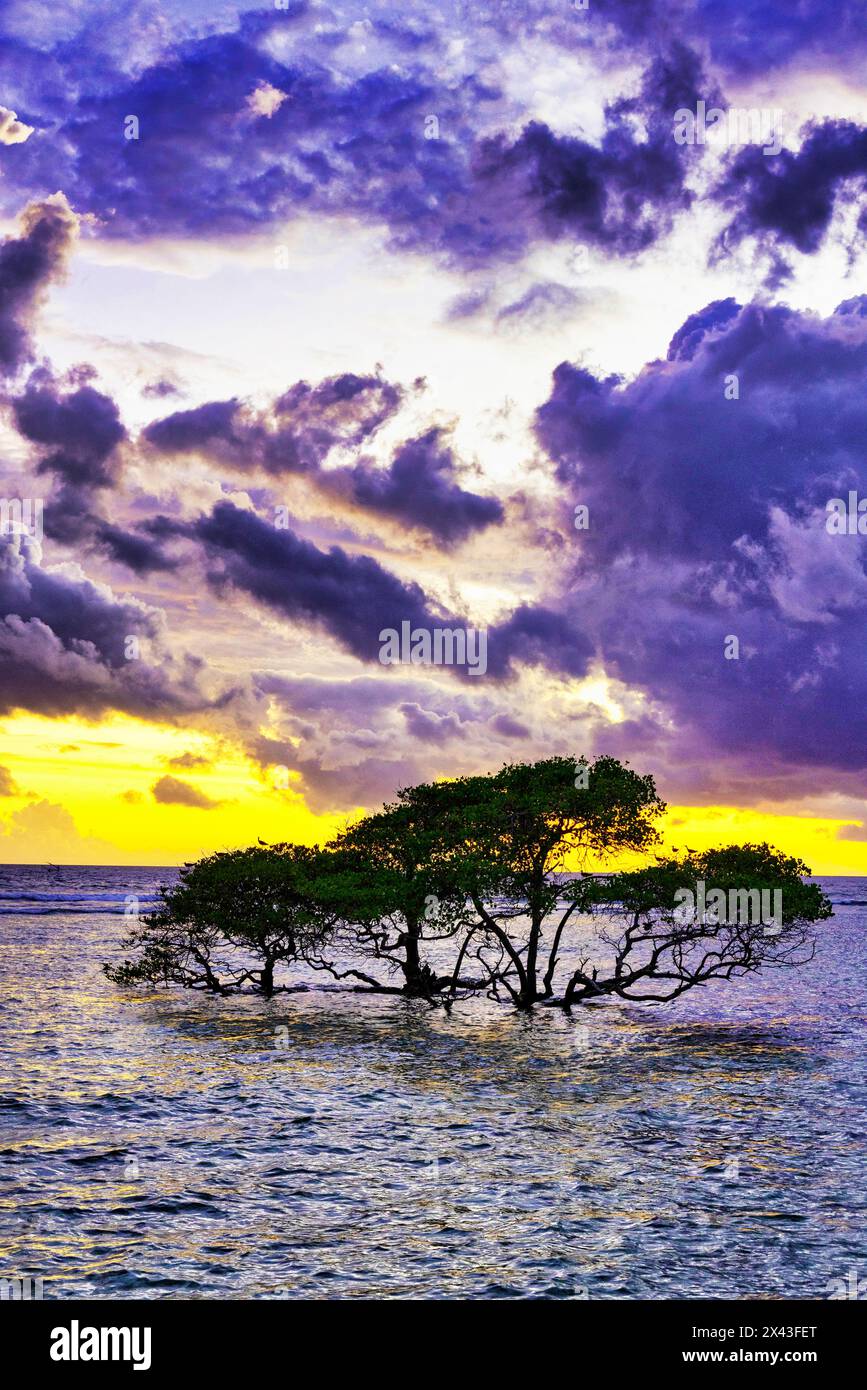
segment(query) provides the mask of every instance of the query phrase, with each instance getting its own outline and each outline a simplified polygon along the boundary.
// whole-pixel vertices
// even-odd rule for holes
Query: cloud
[[[860,63],[867,42],[860,0],[842,0],[830,8],[821,0],[799,0],[798,6],[788,8],[759,4],[750,6],[748,17],[740,0],[687,0],[686,4],[665,8],[674,24],[686,22],[708,47],[713,63],[740,80],[755,75],[766,76],[775,69],[789,64],[796,68],[800,58],[806,67],[822,71],[829,63],[832,70],[839,71]],[[656,7],[652,12],[654,22],[659,23],[664,17]],[[635,7],[628,5],[621,7],[628,12]]]
[[[855,199],[860,207],[858,227],[862,240],[867,229],[867,129],[848,120],[827,121],[808,124],[799,152],[785,149],[773,157],[767,157],[759,146],[748,145],[735,154],[712,196],[734,213],[717,241],[717,253],[726,251],[751,237],[763,248],[774,252],[787,247],[808,255],[818,251],[827,237],[836,207],[844,199],[851,204]]]
[[[11,774],[7,768],[0,766],[0,797],[15,797],[20,795],[21,793]]]
[[[177,569],[179,561],[167,555],[160,545],[148,536],[94,518],[94,524],[90,534],[91,542],[116,562],[123,565],[137,575],[143,576],[162,571],[166,572]]]
[[[452,265],[477,266],[520,257],[540,241],[576,238],[619,256],[635,254],[654,242],[692,200],[684,179],[695,152],[671,140],[671,111],[708,92],[697,57],[677,39],[648,54],[639,94],[609,102],[599,143],[554,131],[543,120],[520,120],[520,104],[503,92],[490,57],[490,27],[526,30],[528,22],[481,12],[462,32],[471,49],[479,32],[478,75],[456,63],[447,15],[414,28],[395,21],[370,24],[371,55],[361,71],[341,26],[304,24],[304,8],[243,14],[234,32],[210,32],[178,39],[168,29],[162,51],[139,62],[133,76],[101,63],[82,69],[81,54],[56,46],[40,80],[31,50],[26,106],[40,127],[16,152],[7,174],[8,187],[28,196],[63,186],[77,210],[99,217],[104,234],[136,239],[200,234],[236,236],[312,214],[354,218],[388,229],[393,247],[432,254]],[[547,26],[575,43],[575,18],[552,11]],[[138,139],[124,139],[124,122],[131,113],[139,120]],[[439,125],[430,139],[431,112]]]
[[[505,737],[521,739],[531,737],[531,731],[526,725],[507,714],[501,714],[490,720],[491,728]]]
[[[867,558],[862,537],[830,536],[825,525],[828,498],[867,493],[863,440],[867,435],[867,321],[852,301],[827,319],[781,306],[735,306],[723,300],[690,317],[674,337],[668,361],[651,363],[629,384],[563,362],[554,372],[551,394],[536,414],[536,431],[564,491],[564,510],[580,503],[589,508],[589,528],[575,533],[574,557],[561,577],[561,594],[548,603],[583,623],[609,674],[654,702],[655,743],[681,762],[699,759],[721,794],[748,775],[782,781],[799,768],[824,769],[825,785],[841,785],[867,763],[863,710],[867,704],[867,651],[861,638],[867,616]],[[725,659],[731,636],[739,642],[735,659]],[[738,398],[725,389],[736,378]]]
[[[247,99],[247,109],[254,117],[258,116],[271,117],[287,99],[287,94],[270,85],[267,81],[261,81]]]
[[[210,767],[212,764],[210,759],[204,756],[190,752],[186,752],[182,754],[172,757],[167,760],[169,766],[180,769],[189,769]]]
[[[42,568],[38,546],[24,537],[0,537],[0,713],[22,709],[49,715],[78,713],[94,719],[113,709],[146,718],[173,720],[214,706],[201,688],[202,662],[190,655],[177,662],[166,649],[163,613],[133,598],[118,599],[107,586],[86,579],[76,564]]]
[[[435,428],[400,446],[387,469],[380,469],[366,462],[320,474],[320,486],[344,494],[363,509],[401,521],[410,526],[424,529],[447,547],[466,539],[471,534],[503,521],[504,509],[499,500],[467,491],[456,482],[454,454],[444,443],[442,430]]]
[[[256,412],[235,399],[211,402],[158,419],[142,432],[146,445],[164,454],[199,453],[226,469],[246,474],[258,469],[268,475],[303,474],[318,491],[360,510],[427,531],[448,547],[503,519],[503,506],[497,499],[474,494],[460,485],[456,460],[442,428],[434,427],[398,446],[388,466],[379,468],[369,457],[338,467],[324,467],[332,451],[356,449],[371,439],[397,412],[407,393],[378,376],[362,376],[347,373],[323,380],[314,387],[302,380],[274,401],[269,410]]]
[[[146,383],[142,389],[142,394],[145,398],[160,399],[173,395],[182,394],[181,388],[175,383],[165,378],[161,378],[152,382]]]
[[[166,805],[177,805],[206,810],[214,809],[223,803],[211,799],[189,784],[179,779],[166,775],[159,779],[151,789],[155,802]]]
[[[33,133],[34,127],[29,126],[19,120],[16,113],[0,105],[0,145],[12,145],[22,143],[28,139]]]
[[[440,743],[452,738],[461,738],[466,736],[467,730],[454,714],[440,715],[433,711],[425,710],[419,705],[414,703],[403,703],[399,708],[405,719],[408,730],[416,738],[423,742]]]
[[[175,563],[151,535],[128,530],[100,516],[100,493],[117,490],[121,476],[120,447],[128,438],[115,401],[91,384],[96,371],[86,365],[75,368],[59,380],[46,365],[33,371],[22,390],[10,399],[12,417],[22,437],[45,450],[36,467],[37,475],[53,474],[57,485],[44,508],[44,527],[47,537],[67,545],[87,545],[139,575],[174,569]]]
[[[853,841],[862,842],[867,841],[867,824],[861,823],[853,823],[839,828],[836,837],[837,840],[844,841]]]
[[[21,215],[21,235],[4,241],[0,249],[0,373],[13,374],[32,356],[31,334],[34,317],[50,284],[63,274],[77,230],[77,221],[63,195],[58,194],[29,204]]]
[[[114,485],[117,479],[117,448],[126,436],[115,402],[89,384],[87,369],[74,372],[64,383],[58,382],[47,367],[33,371],[23,391],[12,400],[12,413],[19,432],[31,442],[48,450],[37,464],[36,474],[54,474],[59,487],[45,508],[44,523],[47,536],[68,544],[94,535],[97,525],[94,510],[95,494]]]
[[[379,662],[381,631],[409,622],[412,628],[463,627],[473,625],[431,602],[416,582],[405,583],[368,555],[351,555],[337,545],[325,552],[288,529],[280,529],[224,500],[215,505],[211,513],[191,523],[176,523],[175,531],[198,542],[208,559],[207,579],[218,594],[234,587],[286,618],[324,629],[346,650],[362,661]],[[585,674],[593,653],[592,645],[572,619],[543,606],[524,604],[488,631],[487,672],[495,681],[513,675],[513,663],[540,665],[571,677]],[[463,667],[448,668],[460,678],[472,679]]]
[[[408,619],[415,625],[430,626],[434,619],[427,607],[425,595],[417,583],[405,584],[367,555],[350,555],[337,545],[324,552],[287,529],[282,530],[227,502],[219,502],[210,513],[183,529],[200,543],[209,561],[208,578],[218,593],[230,587],[243,591],[288,619],[324,627],[348,651],[364,660],[378,660],[380,629]]]
[[[503,307],[497,314],[497,323],[509,325],[513,324],[520,329],[527,327],[538,329],[548,324],[561,324],[581,302],[581,297],[567,286],[552,282],[545,282],[532,285],[516,300]],[[471,306],[465,303],[457,314],[453,308],[452,317],[465,317]]]
[[[79,832],[72,814],[60,804],[43,799],[16,810],[8,820],[0,823],[0,855],[6,862],[23,863],[44,863],[49,853],[53,863],[79,864],[84,862],[106,864],[116,863],[120,856],[116,846],[98,837]]]
[[[237,399],[207,402],[196,407],[173,413],[150,424],[143,432],[144,441],[162,454],[201,453],[242,473],[258,469],[275,476],[291,473],[316,473],[334,448],[356,448],[371,438],[397,411],[404,397],[403,389],[376,376],[345,373],[325,379],[314,386],[303,380],[296,383],[274,401],[267,411],[257,412]]]

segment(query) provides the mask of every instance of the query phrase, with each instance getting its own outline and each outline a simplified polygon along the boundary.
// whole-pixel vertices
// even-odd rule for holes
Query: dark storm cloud
[[[856,197],[860,205],[859,230],[862,236],[867,230],[867,128],[843,120],[809,124],[798,152],[787,149],[772,157],[766,157],[759,146],[749,145],[736,153],[712,195],[734,214],[718,240],[717,250],[725,250],[751,237],[770,250],[790,248],[807,255],[818,251],[827,236],[837,204]]]
[[[804,58],[812,68],[824,61],[836,70],[858,60],[867,44],[861,0],[840,0],[831,7],[823,0],[799,0],[796,5],[781,5],[775,0],[754,0],[746,7],[741,0],[690,0],[676,7],[693,32],[707,45],[714,62],[734,77],[766,72]]]
[[[20,393],[8,399],[12,418],[21,436],[44,451],[36,465],[36,475],[54,475],[55,485],[44,507],[44,532],[49,538],[67,545],[82,545],[97,550],[139,575],[175,568],[175,562],[163,552],[155,537],[113,523],[103,516],[104,496],[119,486],[121,468],[119,448],[128,438],[115,401],[91,384],[96,371],[82,365],[58,380],[47,366],[34,369]]]
[[[115,562],[122,565],[137,575],[146,576],[154,573],[175,570],[180,562],[166,554],[162,548],[149,536],[117,526],[97,518],[90,533],[93,544]]]
[[[450,614],[431,602],[417,583],[405,583],[369,556],[349,554],[337,545],[325,552],[287,529],[281,529],[224,501],[193,523],[174,523],[173,531],[199,543],[206,557],[208,581],[218,593],[231,587],[249,595],[285,618],[324,629],[345,649],[362,661],[379,662],[380,632],[409,622],[412,628],[471,627],[466,618]],[[487,674],[496,681],[512,676],[515,663],[541,665],[564,676],[585,675],[592,655],[592,645],[571,620],[544,607],[522,605],[506,620],[488,630]],[[465,667],[454,666],[457,677],[471,680]]]
[[[517,137],[514,106],[495,85],[472,75],[443,82],[440,45],[451,35],[398,24],[394,62],[388,60],[388,32],[378,30],[386,45],[373,71],[342,70],[343,32],[329,54],[323,37],[280,11],[243,15],[236,30],[168,43],[161,58],[131,77],[108,69],[90,75],[77,54],[58,49],[54,57],[76,73],[67,109],[60,115],[55,97],[37,117],[38,83],[32,83],[24,114],[39,127],[28,141],[9,148],[7,187],[25,195],[63,187],[78,211],[99,216],[103,234],[139,238],[160,235],[236,235],[309,213],[347,215],[389,227],[394,246],[430,252],[462,266],[518,257],[539,239],[579,238],[613,254],[638,253],[669,228],[673,215],[691,201],[684,185],[686,163],[695,154],[670,138],[673,108],[702,94],[698,59],[674,38],[663,57],[650,52],[640,96],[608,105],[601,145],[554,132],[542,122],[525,119]],[[250,102],[255,91],[268,89],[283,98],[266,112]],[[138,139],[125,139],[125,122],[132,114],[138,121]]]
[[[853,488],[867,496],[867,322],[853,301],[826,320],[786,308],[749,306],[736,312],[726,300],[691,317],[672,341],[671,361],[650,363],[629,385],[563,363],[555,372],[551,396],[537,413],[537,436],[554,461],[570,503],[589,506],[589,529],[576,533],[576,559],[562,609],[580,617],[604,657],[606,669],[661,701],[696,757],[733,756],[746,750],[756,777],[766,776],[775,762],[851,769],[867,765],[867,649],[862,638],[867,611],[864,538],[828,534],[825,503]],[[739,660],[724,659],[725,640],[739,638]],[[737,378],[738,399],[726,399],[726,382]]]
[[[40,461],[37,471],[41,473],[52,472],[63,482],[77,488],[107,488],[116,480],[110,462],[115,449],[126,436],[115,402],[89,384],[77,385],[70,390],[64,389],[47,370],[39,370],[31,375],[26,387],[13,401],[13,413],[18,430],[27,439],[50,450]]]
[[[120,474],[118,447],[128,438],[115,402],[90,384],[90,368],[76,369],[61,383],[44,367],[32,373],[23,391],[10,400],[13,420],[22,436],[46,451],[36,466],[37,475],[52,474],[57,483],[44,508],[44,527],[47,537],[68,545],[82,544],[97,550],[139,575],[172,569],[175,563],[150,535],[138,533],[105,519],[101,512],[103,503],[100,495],[117,487]]]
[[[543,121],[529,122],[515,141],[501,135],[482,141],[477,155],[471,199],[480,199],[483,212],[490,216],[496,208],[510,229],[502,234],[524,244],[534,239],[577,239],[611,254],[627,255],[642,252],[670,228],[674,215],[690,206],[692,198],[684,183],[688,146],[678,146],[672,138],[672,113],[681,106],[693,106],[703,91],[700,63],[692,52],[679,44],[668,57],[657,59],[646,72],[639,97],[612,102],[606,109],[606,129],[599,147],[576,137],[555,134]],[[633,121],[637,116],[646,124],[647,139],[637,140]]]
[[[740,312],[740,307],[734,297],[710,303],[701,310],[689,316],[674,334],[668,347],[667,358],[671,361],[690,361],[710,331],[725,324]]]
[[[633,552],[711,560],[729,554],[739,536],[767,540],[770,507],[825,502],[853,468],[861,471],[859,437],[867,422],[861,390],[852,391],[867,367],[867,337],[863,320],[846,313],[823,320],[782,307],[749,306],[732,316],[729,300],[691,316],[672,340],[673,361],[652,363],[627,387],[616,377],[602,379],[564,362],[555,370],[550,398],[537,412],[537,437],[556,463],[559,479],[574,483],[575,501],[590,506],[590,528],[585,534],[588,555],[602,558]],[[738,377],[739,400],[726,399],[726,378]]]
[[[271,474],[317,472],[325,458],[335,447],[356,447],[372,437],[397,410],[404,396],[401,388],[378,377],[346,373],[324,380],[314,387],[301,380],[275,401],[268,412],[256,412],[236,399],[211,402],[158,419],[142,431],[145,442],[162,454],[201,452],[243,473],[259,469]]]
[[[717,81],[794,62],[854,64],[867,45],[860,4],[847,0],[830,11],[823,0],[804,0],[790,13],[770,4],[753,4],[746,24],[734,0],[674,0],[666,5],[627,0],[594,0],[592,12],[530,0],[522,4],[480,4],[409,20],[398,14],[363,20],[371,67],[360,71],[344,17],[301,6],[243,14],[233,32],[207,33],[168,21],[129,36],[142,46],[134,61],[89,28],[51,43],[46,25],[9,36],[0,69],[7,95],[35,134],[6,150],[6,197],[45,197],[61,186],[79,211],[98,216],[103,234],[128,237],[237,235],[309,213],[349,215],[389,227],[394,246],[427,251],[466,268],[517,257],[541,239],[577,239],[612,255],[636,254],[657,240],[692,199],[685,183],[688,164],[703,153],[672,141],[672,115],[699,100],[726,105]],[[758,148],[740,150],[716,194],[734,209],[724,247],[756,234],[812,252],[823,236],[842,181],[863,172],[863,133],[848,122],[826,123],[810,132],[804,150],[767,159]],[[491,58],[494,34],[505,53],[542,34],[549,44],[593,58],[600,70],[626,58],[644,63],[640,94],[608,103],[599,144],[553,129],[500,90]],[[443,55],[458,34],[477,73],[443,81]],[[275,91],[282,101],[260,108],[250,101],[257,89]],[[125,122],[131,114],[139,121],[138,139],[125,139]]]
[[[215,441],[226,441],[231,445],[237,442],[231,430],[240,405],[236,399],[206,403],[198,407],[174,413],[150,424],[143,432],[144,438],[161,453],[192,452],[203,448]]]
[[[402,388],[377,376],[344,373],[324,380],[312,387],[305,381],[298,382],[277,399],[274,408],[277,417],[285,417],[288,425],[321,433],[331,448],[336,441],[348,445],[358,445],[377,431],[396,411],[404,397]]]
[[[424,593],[417,584],[405,584],[368,556],[348,554],[336,545],[326,552],[288,530],[281,530],[228,502],[219,502],[210,514],[184,529],[201,544],[209,562],[208,579],[217,590],[230,586],[246,593],[287,618],[325,627],[345,649],[363,660],[378,660],[380,628],[398,626],[405,618],[417,626],[430,626],[435,620],[428,612]]]
[[[494,653],[493,668],[497,669],[498,661],[541,666],[559,674],[580,678],[586,674],[594,653],[592,643],[572,617],[544,606],[524,604],[517,608],[503,624],[492,631],[491,642]],[[497,645],[502,655],[498,658]]]
[[[235,400],[211,402],[192,409],[174,413],[149,425],[143,433],[146,444],[164,454],[200,453],[229,469],[245,474],[258,469],[273,476],[303,473],[318,490],[356,507],[429,532],[447,548],[504,519],[503,506],[497,499],[476,494],[460,486],[456,461],[442,429],[434,427],[398,447],[387,467],[381,468],[365,457],[350,465],[323,467],[334,449],[358,449],[393,418],[406,396],[404,389],[380,378],[347,373],[326,379],[314,387],[303,381],[295,384],[263,412],[256,412]]]
[[[8,238],[0,247],[0,373],[13,374],[33,356],[31,338],[32,317],[48,287],[64,270],[77,224],[64,199],[60,196],[28,205],[21,217],[21,236]]]
[[[7,713],[19,708],[49,715],[76,713],[95,718],[113,709],[148,718],[172,719],[185,712],[205,709],[209,705],[200,688],[201,664],[192,658],[177,664],[162,647],[162,615],[134,599],[117,599],[108,589],[66,569],[50,571],[41,568],[28,541],[17,537],[0,538],[0,711]],[[141,641],[137,659],[130,644],[130,637]],[[152,644],[156,660],[147,659]]]
[[[503,506],[496,498],[480,496],[465,490],[456,483],[454,458],[450,449],[444,445],[442,431],[435,428],[399,447],[386,470],[363,462],[346,469],[333,470],[322,475],[322,485],[347,491],[353,502],[364,508],[426,530],[446,546],[462,541],[473,532],[503,521]]]

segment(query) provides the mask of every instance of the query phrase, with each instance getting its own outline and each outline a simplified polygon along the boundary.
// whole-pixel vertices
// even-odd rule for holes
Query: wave
[[[67,905],[67,906],[22,907],[18,908],[0,906],[0,917],[6,916],[91,915],[100,915],[121,916],[125,915],[122,907],[97,907],[91,908]],[[150,905],[143,905],[141,911],[146,914],[151,911]]]
[[[141,892],[86,893],[73,891],[61,892],[30,891],[0,892],[0,915],[40,915],[67,914],[108,915],[126,915],[129,899],[135,899],[139,912],[147,913],[157,907],[161,901],[160,896],[152,890]]]
[[[0,902],[125,902],[127,898],[138,898],[140,902],[154,902],[159,896],[154,892],[136,892],[134,887],[127,892],[0,892]]]

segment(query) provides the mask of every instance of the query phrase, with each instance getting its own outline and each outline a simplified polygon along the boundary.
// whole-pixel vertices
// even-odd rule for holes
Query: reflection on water
[[[415,1002],[314,991],[281,999],[213,1001],[191,994],[122,995],[99,974],[124,928],[118,913],[15,911],[14,888],[25,879],[33,891],[147,893],[159,880],[154,871],[62,869],[1,871],[0,953],[2,1074],[0,1078],[0,1275],[43,1275],[46,1297],[733,1297],[824,1298],[830,1281],[867,1276],[863,1233],[865,1092],[861,1042],[867,1005],[865,886],[861,880],[827,880],[838,914],[820,929],[818,959],[807,969],[698,990],[662,1007],[605,1003],[576,1010],[572,1020],[548,1009],[524,1018],[485,1001],[459,1005],[450,1016]]]

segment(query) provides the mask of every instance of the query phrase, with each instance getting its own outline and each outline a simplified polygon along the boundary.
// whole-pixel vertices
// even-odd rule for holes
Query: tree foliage
[[[117,984],[178,985],[224,995],[248,988],[267,996],[294,987],[297,973],[322,972],[359,990],[394,993],[442,1004],[481,992],[525,1010],[538,1003],[566,1007],[609,996],[656,1003],[672,999],[690,988],[756,971],[805,964],[813,952],[811,926],[831,914],[830,905],[802,862],[761,843],[646,859],[660,839],[655,824],[664,809],[653,782],[615,759],[555,757],[531,764],[508,764],[497,772],[406,788],[379,812],[363,817],[321,850],[281,844],[215,854],[183,869],[177,883],[164,891],[160,907],[132,930],[124,946],[133,956],[104,970]],[[626,855],[643,859],[634,869],[585,873],[586,864]]]

